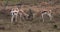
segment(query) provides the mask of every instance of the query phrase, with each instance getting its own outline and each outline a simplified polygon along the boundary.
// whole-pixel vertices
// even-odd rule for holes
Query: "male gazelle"
[[[52,20],[52,10],[43,10],[42,12],[41,10],[41,15],[44,23],[44,17],[43,17],[45,14],[49,16],[50,20]]]
[[[11,24],[14,20],[14,17],[16,22],[17,20],[18,14],[20,17],[20,19],[23,15],[27,17],[29,15],[27,14],[21,9],[20,10],[17,8],[13,8],[11,11],[11,16],[12,14],[11,20]]]

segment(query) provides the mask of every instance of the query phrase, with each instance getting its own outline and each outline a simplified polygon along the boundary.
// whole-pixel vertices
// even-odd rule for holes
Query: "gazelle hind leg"
[[[49,14],[48,15],[50,19],[51,20],[52,20],[52,16],[53,15]]]

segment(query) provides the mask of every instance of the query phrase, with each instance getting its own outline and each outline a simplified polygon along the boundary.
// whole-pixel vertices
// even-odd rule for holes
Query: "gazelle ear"
[[[52,13],[52,10],[49,10],[49,13]]]
[[[12,11],[14,11],[13,7],[11,10]]]
[[[48,10],[51,12],[53,10]]]

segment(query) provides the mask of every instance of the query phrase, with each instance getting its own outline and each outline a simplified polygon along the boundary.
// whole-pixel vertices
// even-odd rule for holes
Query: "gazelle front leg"
[[[12,15],[11,19],[11,23],[13,23],[14,19],[14,15]]]
[[[21,22],[22,15],[23,14],[19,13],[20,19]]]
[[[42,14],[42,18],[44,23],[44,16],[43,18],[44,14]]]
[[[15,15],[15,20],[17,23],[17,19],[18,15]]]

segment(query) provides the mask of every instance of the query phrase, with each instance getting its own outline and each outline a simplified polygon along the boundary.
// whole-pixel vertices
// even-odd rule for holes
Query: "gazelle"
[[[17,8],[12,8],[11,13],[10,11],[11,15],[11,24],[14,20],[14,18],[16,22],[17,21],[17,17],[19,12],[19,9]]]
[[[11,11],[11,16],[12,14],[11,20],[11,24],[13,21],[15,17],[15,21],[17,21],[17,18],[19,14],[20,18],[22,17],[24,16],[22,15],[27,16],[29,15],[27,14],[21,9],[20,10],[17,8],[13,8]],[[22,19],[20,19],[20,20],[21,20]]]
[[[44,8],[42,12],[41,10],[41,15],[44,23],[44,17],[43,17],[45,14],[49,16],[50,20],[52,20],[52,10],[44,10]]]

